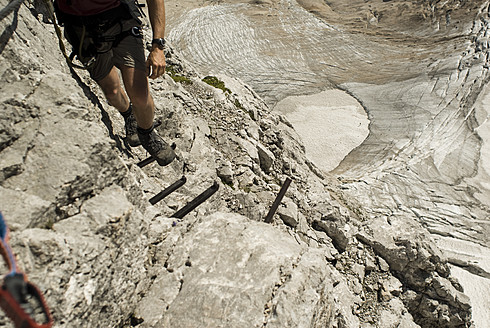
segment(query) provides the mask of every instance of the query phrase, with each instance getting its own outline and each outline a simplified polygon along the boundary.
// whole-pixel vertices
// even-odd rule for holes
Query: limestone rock
[[[278,209],[277,213],[281,218],[285,224],[294,228],[298,225],[298,208],[296,204],[291,200],[289,200],[284,202],[284,206],[280,206]]]
[[[221,178],[224,183],[231,184],[233,181],[234,174],[230,162],[222,164],[219,168],[218,166],[217,173],[218,177]]]
[[[425,301],[429,309],[417,313],[411,312],[417,320],[425,325],[440,325],[457,326],[471,316],[466,299],[456,300],[460,294],[447,278],[448,272],[444,257],[440,251],[433,243],[428,234],[417,223],[398,217],[387,222],[383,217],[369,222],[369,233],[365,230],[356,235],[360,240],[369,245],[384,259],[388,262],[391,270],[395,271],[397,276],[403,284],[409,288],[421,293],[416,299]],[[384,296],[389,300],[391,294],[400,294],[400,288],[398,284],[389,283],[383,288],[388,292]],[[443,309],[447,312],[447,317],[443,318],[434,317],[435,312]],[[416,305],[416,301],[405,302],[409,309]],[[432,285],[426,285],[432,280]]]
[[[259,158],[260,166],[264,172],[269,173],[272,166],[274,162],[275,158],[274,154],[269,150],[261,144],[259,143],[257,146],[258,154]]]
[[[175,74],[151,82],[159,132],[166,141],[177,144],[177,159],[164,169],[154,164],[141,168],[135,164],[148,156],[141,147],[129,148],[124,144],[124,125],[119,113],[104,102],[102,93],[85,71],[72,71],[67,68],[51,25],[42,23],[32,2],[27,2],[0,22],[3,43],[0,47],[0,175],[0,198],[11,233],[11,243],[23,271],[42,289],[53,312],[56,327],[221,327],[262,326],[281,327],[344,327],[395,326],[416,327],[413,318],[426,327],[463,325],[469,322],[469,303],[451,278],[439,251],[414,223],[381,220],[376,206],[360,196],[361,207],[354,200],[352,188],[361,193],[363,185],[373,186],[376,182],[368,177],[349,185],[317,170],[306,158],[301,140],[286,120],[274,113],[255,91],[235,78],[219,76],[230,91],[222,92],[202,82],[202,76],[170,46],[166,51],[168,66]],[[281,224],[260,223],[286,175],[296,180],[288,192],[292,201],[286,201],[286,221],[297,229]],[[220,185],[219,191],[180,221],[169,216],[219,178],[234,185]],[[252,26],[227,10],[250,7],[219,5],[191,13],[201,22],[211,12],[214,23],[222,19],[239,27]],[[150,206],[148,199],[185,174],[188,182],[160,203]],[[295,66],[299,84],[312,85],[306,66]],[[384,208],[403,210],[404,198],[388,197]],[[280,82],[268,100],[299,86]],[[439,165],[441,172],[450,172],[453,163],[442,155]],[[447,84],[440,82],[430,99],[439,101]],[[293,11],[314,25],[320,22],[303,11]],[[440,209],[465,214],[463,210],[440,204]],[[377,299],[379,290],[389,292],[387,299]],[[403,285],[403,293],[392,278],[393,273]],[[281,10],[284,2],[267,1]],[[260,54],[247,44],[239,48]],[[374,71],[364,61],[360,70]],[[380,270],[370,262],[378,256]],[[246,33],[240,43],[252,35]],[[468,148],[475,146],[471,137]],[[0,0],[3,9],[8,1]],[[214,15],[221,9],[225,15]],[[331,33],[322,25],[323,33]],[[452,88],[448,94],[458,95]]]
[[[257,148],[258,147],[255,147],[253,143],[245,139],[239,138],[237,140],[240,145],[246,152],[249,156],[254,162],[259,163],[259,154]]]
[[[402,290],[402,284],[399,280],[394,277],[390,277],[390,278],[382,283],[382,289],[387,292],[393,295],[394,296],[398,296],[401,294]]]
[[[380,314],[380,319],[379,326],[389,328],[389,327],[412,328],[416,328],[421,327],[414,323],[413,319],[409,313],[407,313],[405,308],[400,300],[396,299],[392,299],[389,303],[389,310],[383,310]]]
[[[316,220],[314,224],[315,229],[324,231],[333,241],[337,249],[341,252],[345,251],[352,237],[349,226],[344,224],[341,228],[342,222],[336,222],[328,220]]]
[[[319,326],[329,321],[331,304],[328,291],[332,288],[331,281],[327,279],[329,272],[321,252],[307,251],[299,246],[294,239],[286,234],[279,233],[272,227],[263,223],[250,224],[246,218],[236,215],[221,213],[216,213],[198,220],[191,231],[174,246],[176,251],[166,261],[167,270],[160,273],[147,295],[143,300],[136,315],[144,320],[142,327],[153,321],[158,311],[145,312],[147,307],[164,310],[159,314],[161,318],[156,326],[205,327],[247,327],[265,324],[280,327],[293,322],[300,327],[309,327],[312,320],[316,320]],[[308,290],[294,299],[290,297],[300,290]],[[159,295],[169,295],[165,299]]]

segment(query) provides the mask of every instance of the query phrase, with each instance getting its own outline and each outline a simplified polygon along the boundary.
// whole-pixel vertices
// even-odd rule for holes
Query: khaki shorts
[[[120,68],[124,66],[144,71],[146,70],[146,63],[144,49],[143,39],[139,37],[136,37],[129,35],[119,42],[116,47],[112,47],[112,42],[103,42],[98,48],[98,53],[95,57],[95,61],[88,65],[87,69],[91,76],[95,81],[99,81],[107,76],[114,66]],[[102,36],[116,36],[123,31],[127,31],[136,26],[140,26],[140,22],[135,19],[123,20],[120,24],[116,24],[112,27],[102,34]],[[76,26],[77,34],[82,35],[82,29]],[[85,42],[90,42],[90,38],[86,38]]]

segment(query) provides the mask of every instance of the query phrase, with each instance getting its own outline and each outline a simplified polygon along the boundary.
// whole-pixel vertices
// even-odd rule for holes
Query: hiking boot
[[[138,134],[137,127],[137,123],[135,117],[133,113],[132,112],[129,116],[124,118],[125,124],[126,140],[131,147],[135,147],[141,145],[141,143]]]
[[[146,130],[138,128],[138,135],[142,145],[148,152],[153,158],[155,158],[159,165],[165,166],[171,163],[174,159],[176,155],[174,151],[157,133],[153,128]]]

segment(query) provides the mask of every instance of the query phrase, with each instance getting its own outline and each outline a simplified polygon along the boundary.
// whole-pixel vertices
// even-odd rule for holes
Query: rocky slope
[[[135,164],[147,155],[140,149],[130,149],[124,144],[122,120],[114,110],[105,103],[99,91],[84,71],[69,70],[59,51],[52,24],[44,23],[42,3],[26,3],[1,21],[0,78],[0,207],[11,229],[11,244],[29,278],[42,289],[53,312],[56,327],[465,327],[471,326],[471,308],[460,284],[451,276],[446,259],[421,224],[404,215],[388,217],[372,216],[372,210],[344,191],[345,186],[332,176],[321,172],[304,156],[304,148],[294,130],[284,117],[275,114],[251,88],[232,77],[221,75],[211,85],[203,81],[203,76],[169,47],[167,54],[170,74],[152,84],[161,134],[177,145],[178,160],[163,169],[154,164],[141,169]],[[171,214],[216,181],[220,191],[182,220],[172,219]],[[294,180],[272,224],[262,222],[285,177]],[[147,200],[183,175],[188,179],[184,187],[153,207]],[[7,0],[0,0],[1,9],[7,5]],[[2,325],[9,326],[8,320],[2,317]]]
[[[368,138],[348,155],[332,174],[340,177],[346,194],[357,199],[373,218],[383,217],[388,221],[400,216],[423,223],[452,265],[451,270],[460,278],[475,307],[474,315],[479,327],[487,327],[489,320],[487,295],[490,290],[490,252],[488,245],[489,214],[488,123],[488,1],[286,1],[229,1],[199,3],[185,0],[170,18],[172,28],[169,36],[186,57],[197,63],[207,72],[224,71],[239,77],[249,84],[271,105],[294,102],[292,95],[319,95],[318,91],[336,86],[346,91],[360,102],[368,114],[370,121]],[[311,157],[317,159],[338,148],[331,142],[332,149]],[[333,129],[325,129],[324,142],[328,143]],[[319,149],[320,144],[309,144],[307,149]],[[306,111],[295,113],[296,117],[310,113]],[[306,116],[300,124],[309,125]],[[315,120],[312,126],[323,124]],[[324,101],[315,106],[323,108]],[[307,141],[309,135],[301,135]]]

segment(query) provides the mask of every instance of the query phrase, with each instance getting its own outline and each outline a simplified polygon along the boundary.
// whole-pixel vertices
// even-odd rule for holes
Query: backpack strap
[[[85,67],[73,63],[73,58],[67,55],[67,53],[62,34],[59,24],[63,24],[64,20],[63,21],[63,16],[61,12],[57,7],[56,1],[48,0],[44,0],[50,16],[49,18],[53,23],[54,28],[59,42],[59,47],[69,66],[73,68],[81,69],[85,69]],[[56,22],[58,18],[58,23]]]
[[[123,31],[117,35],[113,36],[99,36],[93,37],[96,42],[112,42],[112,47],[117,47],[118,44],[124,39],[129,36],[131,36],[139,38],[143,38],[143,35],[142,30],[140,26],[135,26],[130,29],[125,31]]]

